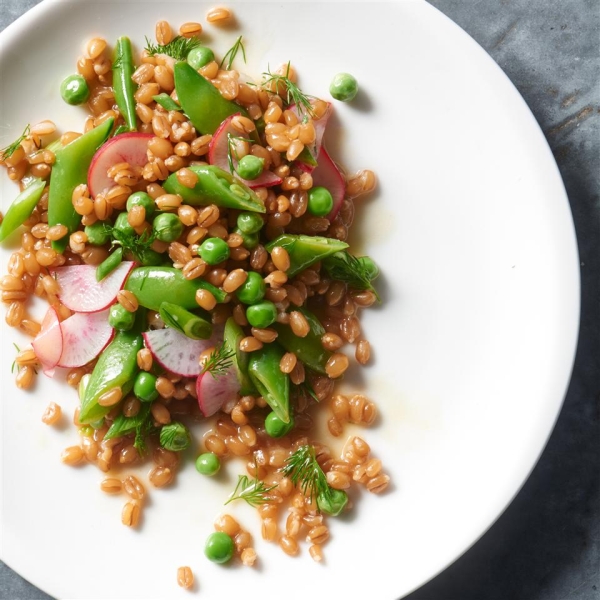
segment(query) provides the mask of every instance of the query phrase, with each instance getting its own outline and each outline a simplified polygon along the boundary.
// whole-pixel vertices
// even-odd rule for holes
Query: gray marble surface
[[[600,600],[600,317],[600,68],[600,0],[430,0],[432,4],[465,29],[498,63],[521,92],[544,131],[559,165],[569,197],[577,231],[581,262],[582,294],[581,334],[573,376],[563,410],[543,456],[519,495],[491,529],[464,555],[440,575],[405,600]],[[47,600],[51,599],[0,562],[0,599],[5,600]],[[33,0],[0,0],[0,30],[37,2]]]

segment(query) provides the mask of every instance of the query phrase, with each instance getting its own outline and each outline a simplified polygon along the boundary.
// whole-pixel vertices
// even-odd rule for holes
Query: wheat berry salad
[[[123,496],[121,520],[125,527],[143,529],[141,518],[151,490],[173,487],[180,469],[196,469],[198,478],[214,477],[224,468],[235,474],[237,485],[222,488],[222,510],[210,531],[194,532],[203,539],[198,556],[190,556],[190,564],[236,562],[251,568],[260,559],[254,547],[252,531],[293,557],[305,549],[315,561],[321,561],[330,535],[328,520],[361,507],[351,501],[353,488],[379,495],[391,481],[365,439],[353,432],[377,421],[377,406],[366,394],[337,389],[346,374],[370,364],[371,345],[361,332],[360,311],[381,303],[376,288],[377,264],[348,245],[348,235],[361,197],[375,189],[375,173],[367,169],[347,175],[325,148],[326,132],[336,102],[353,102],[360,85],[350,73],[332,73],[330,92],[315,96],[302,89],[291,56],[252,78],[243,71],[253,39],[239,36],[229,51],[218,53],[218,34],[204,42],[201,22],[171,23],[164,20],[143,40],[93,38],[84,43],[85,53],[73,59],[73,73],[56,84],[56,94],[82,114],[81,131],[63,131],[51,120],[26,124],[0,152],[0,163],[15,186],[15,197],[0,221],[0,242],[13,250],[0,282],[6,324],[30,338],[30,345],[16,348],[13,369],[16,385],[35,394],[37,377],[55,378],[59,390],[66,380],[78,402],[74,414],[66,414],[55,400],[39,412],[44,424],[78,432],[80,441],[55,458],[72,467],[97,467],[101,492]],[[256,522],[242,524],[226,511],[230,503],[241,501],[256,508]],[[216,33],[234,17],[228,8],[214,8],[204,18]],[[194,567],[182,566],[177,571],[177,583],[188,590],[194,587]]]

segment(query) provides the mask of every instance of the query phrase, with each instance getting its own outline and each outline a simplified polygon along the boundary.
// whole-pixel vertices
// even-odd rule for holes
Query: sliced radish
[[[328,121],[333,112],[333,104],[328,102],[327,104],[327,108],[324,113],[319,119],[313,120],[313,124],[315,128],[315,141],[306,147],[314,159],[318,161],[325,131]],[[311,172],[316,166],[303,161],[299,158],[297,162],[305,166],[306,171]],[[296,114],[301,121],[302,117],[299,113],[297,106],[294,104],[288,108]]]
[[[60,359],[63,349],[63,340],[60,321],[56,309],[50,306],[42,322],[40,331],[33,341],[32,346],[37,358],[41,362],[44,373],[50,377],[54,376],[54,369],[57,365]]]
[[[235,137],[243,137],[250,139],[248,136],[244,136],[231,125],[232,119],[241,113],[237,113],[225,119],[221,124],[215,133],[209,145],[209,151],[208,155],[209,163],[229,172],[230,168],[229,161],[229,140],[228,135]],[[283,183],[281,178],[270,170],[263,171],[259,177],[253,180],[247,180],[238,176],[234,170],[234,176],[246,185],[252,189],[260,187],[269,187]],[[232,158],[234,167],[237,168],[238,161],[233,154]]]
[[[203,351],[213,347],[218,342],[214,335],[207,340],[194,340],[186,336],[175,329],[167,327],[163,329],[148,331],[142,334],[144,338],[146,346],[160,365],[171,372],[181,376],[192,377],[199,375],[201,371],[199,360],[200,355]]]
[[[58,366],[68,368],[73,368],[83,366],[95,359],[108,344],[114,335],[114,331],[108,322],[108,310],[100,312],[88,313],[75,313],[60,324],[63,341],[63,347]]]
[[[92,265],[76,265],[64,267],[57,267],[53,271],[61,290],[59,297],[62,303],[73,311],[88,313],[96,312],[106,309],[115,301],[117,294],[122,288],[135,263],[128,261],[124,261],[99,283],[96,278],[96,267]]]
[[[136,167],[142,167],[148,162],[147,155],[147,149],[148,141],[154,136],[149,133],[130,132],[115,136],[101,146],[92,159],[88,172],[88,189],[92,197],[114,185],[114,180],[108,177],[107,172],[113,165],[124,162]]]
[[[211,416],[217,412],[228,402],[236,399],[240,391],[240,383],[238,379],[235,366],[231,365],[224,373],[215,378],[210,372],[202,372],[197,379],[196,386],[199,408],[205,417]]]
[[[333,207],[327,217],[330,221],[334,219],[341,207],[345,196],[346,184],[345,179],[341,172],[329,155],[323,146],[321,147],[317,166],[311,173],[314,187],[321,186],[329,190],[333,198]],[[300,168],[307,170],[304,164]]]

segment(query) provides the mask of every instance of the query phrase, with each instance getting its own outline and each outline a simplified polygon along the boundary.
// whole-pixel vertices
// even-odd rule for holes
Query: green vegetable
[[[113,86],[115,97],[119,110],[125,121],[127,128],[131,131],[137,131],[136,108],[136,102],[134,96],[137,86],[132,78],[135,68],[132,50],[131,43],[128,37],[123,36],[118,38],[115,47],[113,62]]]
[[[120,414],[116,417],[104,438],[105,440],[109,440],[118,437],[130,434],[141,428],[145,421],[147,421],[150,415],[150,405],[143,405],[135,416],[131,417],[126,417],[122,414]]]
[[[182,109],[181,107],[172,97],[165,93],[163,93],[153,96],[153,100],[155,101],[167,111],[181,111]]]
[[[145,230],[140,236],[136,232],[130,225],[127,219],[127,213],[120,213],[117,218],[114,227],[105,222],[104,227],[106,232],[112,240],[112,245],[120,245],[127,254],[133,255],[134,260],[144,265],[153,264],[161,264],[164,258],[158,253],[150,248],[155,239],[154,233],[150,234]]]
[[[171,174],[163,184],[165,191],[172,194],[179,194],[185,203],[196,206],[214,204],[221,207],[264,213],[265,209],[264,204],[252,190],[233,177],[233,175],[214,165],[191,165],[187,167],[198,176],[198,182],[194,188],[189,188],[179,183],[176,173]]]
[[[264,159],[258,157],[250,154],[246,155],[247,156],[242,157],[238,164],[236,171],[241,178],[248,180],[253,180],[258,178],[262,174],[264,166]]]
[[[97,281],[101,281],[113,271],[120,265],[123,259],[123,248],[117,248],[114,252],[109,255],[96,269],[96,277]]]
[[[187,38],[178,35],[167,44],[163,45],[159,44],[153,44],[146,36],[146,50],[149,56],[153,56],[156,54],[165,54],[179,61],[184,61],[194,48],[198,47],[200,45],[200,41],[195,37]]]
[[[251,326],[264,329],[274,323],[277,317],[277,308],[273,302],[267,300],[249,306],[246,310],[246,318]]]
[[[176,241],[181,235],[184,229],[184,225],[176,214],[167,212],[157,215],[153,222],[152,229],[155,236],[158,240],[170,243]]]
[[[333,98],[340,101],[348,102],[354,99],[358,92],[358,84],[356,79],[351,74],[341,72],[335,75],[330,85],[330,93]]]
[[[193,69],[198,70],[213,61],[215,57],[213,51],[209,48],[205,46],[198,46],[191,50],[187,56],[187,62]]]
[[[156,388],[157,377],[151,373],[144,371],[140,371],[136,376],[133,388],[134,395],[143,402],[152,402],[158,398],[159,394]]]
[[[139,191],[131,194],[128,199],[126,205],[127,211],[129,211],[135,206],[143,206],[145,210],[146,216],[147,218],[151,218],[155,212],[156,206],[151,196],[145,192]]]
[[[63,80],[60,86],[60,93],[63,100],[70,105],[80,105],[86,103],[90,95],[90,90],[86,80],[83,76],[77,74],[75,75],[70,75]]]
[[[224,291],[199,278],[191,280],[186,279],[181,270],[164,266],[148,266],[135,268],[131,271],[124,288],[134,293],[140,305],[158,312],[162,303],[177,299],[177,304],[186,309],[190,310],[199,308],[195,298],[196,290],[205,289],[211,292],[219,302],[223,302],[227,296]]]
[[[111,238],[109,225],[103,221],[97,221],[91,225],[86,225],[84,231],[87,236],[89,244],[94,245],[102,246],[109,242]]]
[[[278,333],[277,342],[289,352],[293,352],[305,365],[311,369],[320,373],[325,374],[325,365],[331,356],[330,352],[324,349],[320,339],[326,332],[318,318],[312,313],[303,307],[294,308],[302,313],[308,322],[310,329],[308,334],[303,338],[296,336],[288,325],[276,323],[272,326]]]
[[[226,563],[233,557],[235,546],[233,539],[230,536],[223,532],[213,532],[208,537],[205,546],[205,556],[211,561],[220,564]]]
[[[285,351],[276,343],[271,343],[258,350],[250,353],[248,372],[251,380],[260,394],[280,420],[287,424],[291,421],[289,402],[289,376],[281,371],[279,365]]]
[[[246,304],[254,304],[258,302],[263,298],[266,291],[266,285],[261,275],[254,271],[248,271],[248,277],[244,283],[236,290],[236,294],[241,303]]]
[[[219,457],[215,454],[211,452],[207,452],[199,455],[195,462],[195,466],[197,471],[203,475],[212,476],[216,474],[220,469],[220,461]]]
[[[127,331],[131,329],[135,322],[135,313],[128,312],[121,304],[117,303],[110,307],[109,312],[108,321],[110,326],[120,331]]]
[[[270,437],[277,438],[285,436],[293,429],[294,423],[292,417],[288,423],[283,422],[276,414],[275,412],[270,412],[265,419],[265,430]]]
[[[199,256],[209,265],[216,265],[228,259],[230,254],[229,246],[225,240],[216,237],[212,237],[204,240],[198,249]]]
[[[241,48],[244,62],[246,62],[246,57],[245,50],[244,46],[242,42],[242,36],[239,36],[236,40],[233,46],[229,49],[220,63],[219,68],[222,69],[224,64],[226,70],[230,70],[237,54]]]
[[[79,419],[81,423],[86,424],[91,423],[103,417],[110,411],[110,407],[103,407],[98,404],[99,397],[106,392],[116,387],[122,388],[123,396],[131,389],[138,370],[137,361],[137,353],[143,346],[143,340],[140,332],[145,329],[146,321],[145,311],[137,309],[135,326],[129,331],[121,331],[116,334],[113,340],[100,355],[92,373],[84,394],[82,398]]]
[[[69,237],[79,226],[82,217],[74,209],[71,197],[76,186],[87,183],[87,175],[91,161],[97,149],[106,141],[113,127],[114,119],[109,118],[99,126],[89,131],[55,152],[55,160],[50,181],[48,208],[48,223],[50,227],[60,224],[67,226],[68,232],[61,240],[52,241],[52,248],[58,252],[64,252],[68,243]]]
[[[262,229],[264,222],[262,218],[259,214],[252,212],[243,212],[238,215],[237,220],[237,226],[242,234],[253,234],[257,233]]]
[[[345,283],[350,287],[359,290],[369,290],[375,293],[377,299],[380,299],[371,282],[379,275],[379,269],[370,257],[362,257],[358,258],[347,252],[337,252],[323,260],[323,265],[325,269],[333,279],[341,281]]]
[[[316,499],[317,505],[320,510],[334,516],[338,515],[347,503],[348,499],[346,494],[330,487],[323,471],[317,461],[313,445],[304,445],[299,448],[288,458],[282,471],[285,476],[290,477],[294,485],[299,485],[305,496]]]
[[[177,452],[185,450],[191,443],[191,436],[189,431],[186,426],[179,422],[172,422],[161,427],[160,438],[160,445],[166,449]]]
[[[46,182],[41,179],[37,178],[17,196],[8,209],[0,226],[0,243],[26,221],[32,213],[41,198],[46,187]]]
[[[226,505],[233,501],[241,499],[245,501],[250,505],[255,507],[268,501],[267,493],[276,487],[276,485],[266,486],[264,482],[257,479],[251,479],[245,475],[238,475],[238,482],[234,491],[224,505]]]
[[[231,355],[235,360],[233,361],[240,386],[240,395],[251,395],[256,393],[256,390],[250,379],[248,374],[249,354],[240,350],[239,344],[245,335],[243,330],[235,321],[232,316],[226,320],[223,336],[224,340],[223,347],[226,352],[232,353]]]
[[[180,62],[174,65],[174,73],[175,87],[180,104],[199,133],[204,134],[214,134],[222,122],[231,115],[238,113],[248,116],[246,111],[241,106],[222,97],[219,91],[206,79],[195,70],[192,66],[185,62]]]
[[[165,324],[179,331],[188,337],[195,340],[204,339],[208,339],[212,334],[212,323],[208,320],[197,315],[176,304],[168,302],[162,302],[159,308],[160,315]]]
[[[310,266],[322,260],[331,255],[348,247],[347,243],[331,238],[317,236],[286,234],[281,235],[267,244],[265,247],[270,253],[274,247],[280,246],[286,249],[290,258],[290,267],[286,273],[290,278]]]
[[[115,234],[115,230],[125,235],[127,238],[132,237],[137,237],[137,234],[135,230],[130,224],[128,220],[128,212],[120,212],[115,221],[113,229],[112,228],[111,233]],[[119,237],[115,236],[117,239]]]
[[[333,198],[329,190],[321,186],[312,187],[308,192],[308,204],[307,209],[310,214],[321,217],[329,214],[334,206]]]

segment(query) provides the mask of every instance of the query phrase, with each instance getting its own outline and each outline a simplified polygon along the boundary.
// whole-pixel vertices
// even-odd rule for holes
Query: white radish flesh
[[[53,307],[49,307],[42,322],[40,331],[32,342],[32,346],[36,356],[42,365],[44,373],[50,377],[54,376],[54,370],[60,359],[63,348],[63,340],[60,321],[57,312]]]
[[[82,367],[97,357],[108,344],[114,335],[114,331],[108,322],[108,310],[100,312],[90,313],[76,313],[61,323],[61,328],[63,340],[63,347],[58,366],[68,368]]]
[[[327,104],[327,108],[324,113],[319,119],[313,120],[313,124],[315,129],[315,141],[306,147],[310,153],[317,161],[321,150],[324,135],[328,121],[333,112],[333,104],[328,102]],[[302,165],[307,172],[311,172],[316,166],[304,162],[298,159],[298,163]],[[296,105],[294,104],[289,107],[298,117],[301,123],[302,120],[302,115],[300,115]]]
[[[211,416],[220,410],[228,402],[236,399],[240,391],[240,385],[235,366],[231,365],[224,373],[219,375],[215,378],[210,372],[204,372],[198,377],[196,386],[199,408],[205,417]]]

